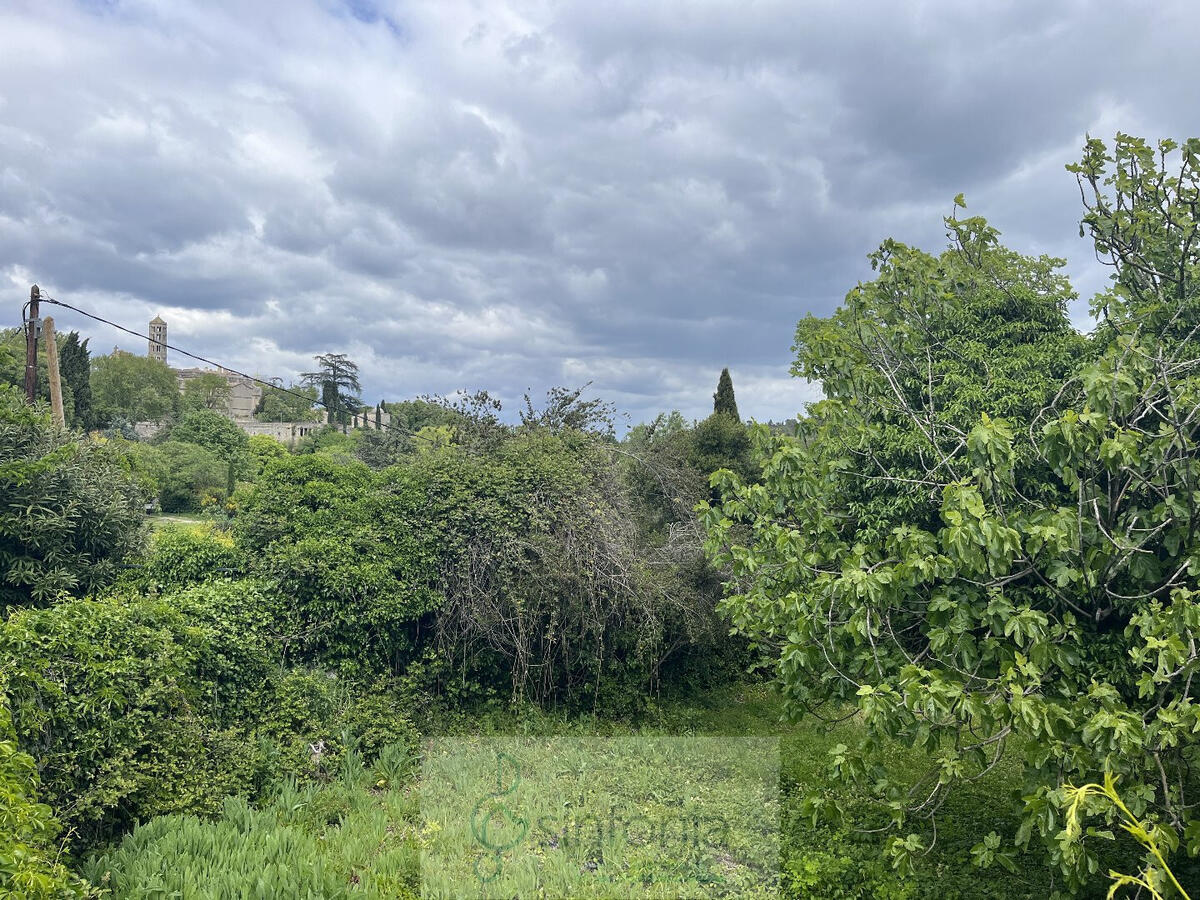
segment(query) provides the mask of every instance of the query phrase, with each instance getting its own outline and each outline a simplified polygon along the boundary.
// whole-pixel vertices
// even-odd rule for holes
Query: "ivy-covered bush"
[[[432,647],[451,662],[456,680],[503,687],[512,696],[616,708],[637,702],[656,681],[662,659],[690,645],[719,643],[723,636],[714,613],[715,591],[700,591],[666,554],[649,560],[625,485],[606,441],[582,430],[530,424],[517,429],[489,428],[487,443],[430,448],[378,473],[357,462],[340,462],[314,453],[271,462],[238,513],[234,535],[252,571],[275,581],[290,604],[288,662],[335,669],[344,676],[368,679],[379,673],[400,674]]]
[[[369,678],[376,672],[400,668],[415,646],[417,620],[438,603],[429,581],[437,566],[430,535],[422,533],[410,519],[402,528],[387,527],[380,514],[404,520],[404,512],[420,503],[420,498],[411,494],[390,495],[383,504],[373,472],[357,461],[335,461],[321,454],[304,454],[272,462],[243,504],[236,521],[234,534],[251,570],[276,582],[289,603],[286,651],[289,661],[335,667],[345,674]]]
[[[45,798],[84,843],[106,838],[151,815],[180,810],[216,810],[223,795],[244,791],[254,770],[247,745],[237,729],[221,728],[211,714],[223,693],[219,681],[209,680],[220,668],[213,633],[177,605],[161,599],[121,598],[106,600],[72,600],[49,609],[18,612],[0,627],[0,651],[20,747],[34,754]]]

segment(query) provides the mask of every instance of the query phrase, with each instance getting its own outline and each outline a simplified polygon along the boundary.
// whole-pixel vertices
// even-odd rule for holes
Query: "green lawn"
[[[212,520],[199,514],[187,513],[156,513],[146,516],[152,530],[177,525],[201,525],[210,524]]]

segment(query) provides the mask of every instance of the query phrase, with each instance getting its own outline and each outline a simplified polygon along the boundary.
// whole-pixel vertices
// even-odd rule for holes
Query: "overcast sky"
[[[1015,249],[1064,256],[1081,297],[1076,320],[1103,279],[1078,231],[1079,193],[1063,165],[1077,157],[1086,131],[1108,139],[1119,130],[1154,138],[1198,135],[1194,64],[1200,40],[1200,9],[1186,2],[847,3],[594,1],[572,3],[428,2],[80,2],[0,0],[0,324],[16,325],[31,282],[62,299],[141,329],[155,313],[168,319],[170,342],[263,376],[294,377],[319,352],[345,352],[361,365],[365,400],[488,387],[514,408],[523,391],[588,382],[637,422],[674,407],[695,418],[708,413],[720,368],[730,366],[743,415],[779,419],[794,415],[814,392],[787,375],[794,323],[806,313],[827,314],[868,270],[864,256],[888,235],[938,251],[954,194],[965,192],[971,214],[987,215]],[[67,313],[56,320],[92,336],[93,353],[146,345]]]

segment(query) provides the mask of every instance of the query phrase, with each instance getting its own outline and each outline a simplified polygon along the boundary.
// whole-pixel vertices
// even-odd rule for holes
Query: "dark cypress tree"
[[[71,424],[76,428],[87,430],[93,426],[92,399],[90,383],[90,357],[87,338],[81,342],[77,331],[72,331],[67,334],[60,347],[60,372],[62,379],[71,390],[73,409]]]
[[[375,430],[382,430],[381,412],[383,408],[383,402],[381,399],[375,408],[374,419]]]
[[[724,368],[721,373],[714,399],[714,413],[718,414],[723,413],[730,416],[736,421],[740,421],[731,377],[728,368]]]

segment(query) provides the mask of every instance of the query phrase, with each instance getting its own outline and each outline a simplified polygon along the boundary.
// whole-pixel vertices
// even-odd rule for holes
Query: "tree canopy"
[[[93,360],[90,382],[93,406],[99,423],[106,424],[118,419],[134,422],[145,421],[160,422],[173,418],[179,409],[180,394],[175,374],[166,364],[156,359],[115,351],[112,355],[98,357]]]
[[[187,379],[183,386],[181,408],[186,412],[197,410],[208,410],[220,413],[225,412],[228,407],[231,391],[228,380],[220,374],[214,372],[201,374]]]
[[[328,353],[314,357],[318,364],[317,371],[301,374],[302,384],[319,389],[321,403],[328,412],[331,421],[344,426],[349,420],[349,416],[361,406],[359,395],[361,391],[358,375],[358,365],[342,354]]]
[[[231,459],[248,449],[248,435],[226,416],[208,409],[199,409],[187,413],[178,424],[173,427],[170,433],[171,440],[195,444],[204,447],[223,459]]]
[[[86,430],[93,426],[92,394],[90,383],[90,355],[88,347],[88,338],[81,341],[78,331],[70,331],[60,342],[60,372],[64,387],[70,390],[71,403],[67,419],[74,427]]]
[[[265,388],[254,415],[260,422],[315,422],[321,419],[321,412],[314,408],[318,398],[317,389],[313,386],[292,384],[286,388],[270,387]]]
[[[1193,733],[1200,725],[1192,677],[1200,663],[1200,599],[1194,587],[1200,559],[1195,486],[1200,475],[1200,295],[1196,281],[1200,142],[1154,147],[1120,135],[1112,151],[1092,140],[1075,171],[1087,202],[1084,225],[1114,272],[1111,287],[1093,302],[1100,326],[1089,341],[1073,332],[1064,309],[1073,295],[1057,260],[1022,256],[1000,246],[997,233],[980,218],[946,220],[953,246],[937,258],[889,240],[872,258],[877,279],[854,288],[834,316],[799,323],[794,374],[821,381],[825,395],[791,437],[756,430],[764,483],[748,486],[730,472],[719,477],[724,497],[703,512],[713,558],[733,571],[725,607],[738,629],[777,649],[780,679],[795,713],[838,714],[844,703],[857,706],[870,735],[861,748],[835,747],[833,770],[876,794],[898,866],[933,840],[933,820],[955,786],[996,766],[1010,743],[1026,750],[1022,826],[1007,838],[1021,847],[1037,838],[1071,885],[1082,885],[1112,846],[1094,834],[1062,839],[1066,782],[1094,781],[1106,771],[1120,777],[1130,810],[1177,844],[1200,850],[1200,812]],[[918,783],[904,783],[880,763],[883,738],[897,739],[928,753],[930,769]],[[980,862],[1009,861],[997,835],[975,848]],[[838,813],[813,797],[814,815]]]

